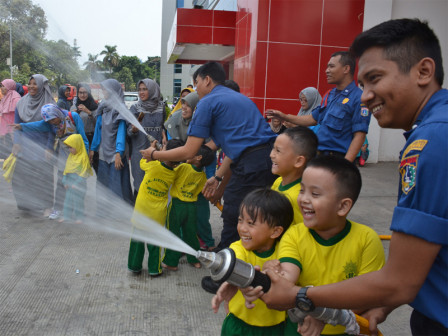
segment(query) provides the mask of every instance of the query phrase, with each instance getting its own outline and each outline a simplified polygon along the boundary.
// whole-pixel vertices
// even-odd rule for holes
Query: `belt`
[[[271,140],[263,144],[251,147],[246,148],[242,153],[241,152],[240,158],[250,153],[264,148],[271,147],[273,142]]]
[[[346,154],[341,152],[335,151],[326,150],[320,151],[318,149],[317,154],[319,156],[327,155],[332,156],[336,156],[345,157]]]

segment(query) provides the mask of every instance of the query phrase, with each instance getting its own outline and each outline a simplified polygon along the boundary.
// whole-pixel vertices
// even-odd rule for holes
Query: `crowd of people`
[[[339,51],[331,55],[326,68],[327,81],[335,87],[322,95],[312,86],[299,92],[301,107],[298,113],[268,109],[263,115],[249,98],[240,93],[236,83],[228,80],[221,63],[209,62],[199,67],[192,77],[195,88],[185,88],[173,112],[167,113],[157,83],[149,79],[141,79],[137,84],[140,101],[129,110],[140,125],[129,123],[124,116],[123,89],[115,79],[102,81],[104,99],[98,104],[94,100],[87,85],[78,84],[76,102],[67,101],[67,87],[60,86],[58,103],[54,101],[46,78],[38,73],[30,77],[27,94],[21,99],[12,80],[2,80],[0,111],[3,148],[7,142],[5,135],[13,131],[11,152],[17,160],[11,186],[20,210],[39,211],[53,219],[82,221],[87,177],[95,171],[98,183],[135,208],[131,221],[135,233],[145,229],[140,218],[149,218],[166,227],[193,248],[217,252],[225,248],[233,249],[237,257],[262,269],[271,278],[271,287],[266,293],[259,287],[239,288],[226,282],[218,283],[207,277],[202,278],[202,287],[213,294],[212,307],[216,312],[223,301],[228,303],[228,313],[222,328],[222,335],[339,335],[344,334],[344,326],[334,326],[310,314],[316,307],[349,308],[368,319],[372,334],[391,311],[400,305],[410,303],[414,308],[411,318],[412,335],[448,335],[448,290],[447,207],[433,200],[442,200],[446,188],[448,104],[448,92],[442,88],[444,74],[439,41],[427,24],[418,20],[402,19],[388,21],[361,33],[348,51]],[[368,156],[367,134],[372,113],[381,127],[405,129],[406,144],[401,153],[399,195],[391,226],[393,233],[387,262],[378,235],[370,228],[347,218],[359,195],[362,183],[358,165],[363,166]],[[127,269],[137,274],[142,272],[145,249],[149,251],[148,272],[154,278],[166,271],[177,271],[181,253],[142,242],[133,237],[130,244]],[[219,243],[216,247],[211,231],[209,202],[215,204],[223,199],[223,226]],[[202,266],[194,256],[187,256],[187,262],[198,269]],[[354,80],[356,59],[359,58],[358,86]],[[305,316],[298,324],[294,317],[297,312]],[[107,209],[107,204],[97,204],[97,211]],[[57,171],[56,189],[53,184],[55,167]],[[140,131],[141,126],[153,141]],[[221,158],[217,167],[217,151]]]

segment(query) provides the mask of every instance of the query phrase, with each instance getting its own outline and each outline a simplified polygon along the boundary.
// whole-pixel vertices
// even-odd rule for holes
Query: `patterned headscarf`
[[[55,104],[50,88],[48,84],[48,79],[44,76],[40,74],[35,74],[29,79],[35,79],[38,89],[37,93],[33,96],[29,94],[29,93],[19,100],[16,107],[19,115],[23,122],[28,122],[37,121],[41,120],[41,108],[46,104]]]
[[[60,118],[60,122],[59,125],[52,125],[56,132],[57,131],[63,129],[65,125],[65,120],[68,114],[68,112],[53,104],[47,104],[42,107],[41,112],[42,119],[46,122],[56,118]]]

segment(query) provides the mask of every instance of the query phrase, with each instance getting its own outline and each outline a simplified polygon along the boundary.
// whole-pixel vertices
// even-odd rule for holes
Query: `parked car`
[[[137,92],[125,92],[124,95],[124,101],[128,109],[133,105],[137,103],[139,99],[138,94]]]

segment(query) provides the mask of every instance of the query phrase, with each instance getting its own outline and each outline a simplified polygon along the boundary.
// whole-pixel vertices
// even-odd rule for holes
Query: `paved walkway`
[[[181,258],[181,264],[177,272],[168,272],[157,278],[151,278],[144,272],[138,276],[130,275],[126,268],[129,239],[106,232],[95,231],[92,227],[70,224],[61,224],[56,221],[28,216],[16,208],[13,196],[9,191],[9,186],[1,177],[0,186],[0,332],[2,336],[17,335],[219,335],[224,312],[214,314],[210,308],[211,295],[200,288],[200,279],[209,273],[204,269],[195,269],[187,264],[185,258]],[[350,219],[370,225],[380,234],[390,234],[388,229],[397,194],[397,163],[381,163],[368,165],[362,169],[364,187],[361,196],[351,214]],[[395,311],[380,328],[384,335],[410,335],[408,324],[410,308],[406,306]],[[221,223],[218,209],[212,208],[212,225],[215,237],[219,237]],[[94,182],[92,178],[89,188],[93,188]],[[384,245],[388,251],[388,241]]]

